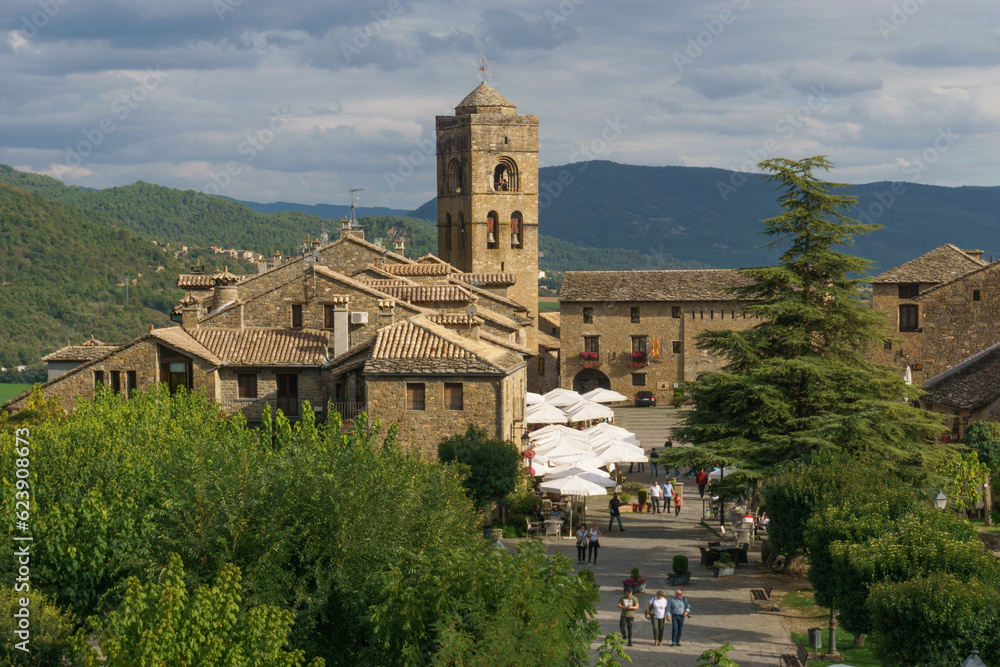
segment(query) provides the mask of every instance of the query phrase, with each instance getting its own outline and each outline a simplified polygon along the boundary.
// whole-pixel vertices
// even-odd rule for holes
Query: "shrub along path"
[[[789,629],[779,615],[766,612],[754,613],[749,591],[764,584],[752,566],[740,565],[732,577],[714,578],[711,569],[700,566],[699,546],[715,539],[715,534],[699,523],[701,505],[695,493],[685,493],[686,503],[680,515],[622,513],[625,532],[608,531],[607,496],[588,499],[588,518],[596,520],[603,534],[597,565],[576,565],[577,570],[587,568],[593,570],[601,595],[597,618],[604,635],[619,631],[619,611],[616,606],[623,589],[621,581],[629,576],[630,568],[638,566],[648,581],[646,590],[639,595],[640,609],[633,627],[634,646],[626,650],[635,665],[692,666],[703,650],[733,643],[735,648],[729,656],[742,667],[774,667],[782,653],[794,652]],[[676,553],[688,556],[692,574],[691,583],[680,586],[692,607],[692,613],[684,628],[681,647],[669,647],[669,627],[665,628],[664,646],[653,646],[651,623],[642,614],[650,598],[659,588],[671,597],[676,587],[667,586],[666,579]],[[548,551],[562,553],[576,563],[575,539],[548,538]],[[759,551],[751,552],[751,560],[759,560]],[[604,639],[594,644],[595,650]]]

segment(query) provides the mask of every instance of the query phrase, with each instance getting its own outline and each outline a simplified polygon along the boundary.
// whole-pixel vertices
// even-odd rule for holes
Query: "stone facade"
[[[645,301],[605,302],[563,301],[560,317],[562,369],[560,379],[561,386],[583,392],[601,385],[630,397],[640,390],[653,391],[662,403],[670,399],[674,383],[695,380],[700,374],[721,369],[725,361],[696,348],[696,339],[699,334],[708,331],[748,329],[759,321],[743,313],[738,304],[722,301],[679,301],[651,302]],[[581,353],[586,351],[587,339],[597,339],[599,360],[595,362],[581,357]],[[633,359],[632,351],[646,350],[646,361]]]
[[[399,438],[401,445],[409,451],[415,451],[428,458],[436,458],[438,442],[449,435],[464,432],[470,423],[485,428],[491,437],[517,441],[523,419],[524,373],[523,369],[508,376],[491,377],[463,376],[444,377],[427,375],[369,377],[366,381],[367,400],[372,416],[382,419],[384,424],[393,423],[399,424]],[[445,383],[462,385],[463,410],[448,410],[445,401]],[[407,410],[407,384],[423,385],[424,391],[424,410]],[[503,406],[497,411],[498,403]]]

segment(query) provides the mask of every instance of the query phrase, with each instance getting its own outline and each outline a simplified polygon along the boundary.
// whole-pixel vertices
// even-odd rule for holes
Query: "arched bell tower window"
[[[497,192],[517,192],[519,188],[517,166],[515,162],[509,157],[501,157],[495,167],[493,174],[493,190]]]
[[[447,176],[447,187],[449,193],[461,193],[463,187],[462,178],[462,172],[460,160],[454,158],[448,163]]]
[[[511,213],[510,224],[510,247],[518,249],[523,248],[524,240],[524,236],[523,215],[518,211]]]
[[[498,225],[499,217],[496,211],[490,211],[487,215],[487,249],[499,249],[499,232]]]

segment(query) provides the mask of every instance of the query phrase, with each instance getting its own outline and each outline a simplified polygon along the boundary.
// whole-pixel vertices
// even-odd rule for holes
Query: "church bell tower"
[[[517,282],[507,290],[507,296],[528,308],[530,316],[537,326],[538,294],[538,115],[517,114],[515,106],[496,90],[483,82],[456,107],[454,116],[436,116],[438,205],[438,256],[466,273],[511,273]]]

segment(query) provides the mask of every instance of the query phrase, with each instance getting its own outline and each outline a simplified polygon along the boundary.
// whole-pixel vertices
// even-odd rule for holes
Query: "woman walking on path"
[[[665,597],[664,591],[659,590],[649,603],[645,614],[647,618],[651,619],[652,623],[654,639],[654,646],[658,646],[662,645],[662,641],[665,623],[666,612],[668,601]]]
[[[588,531],[586,523],[581,523],[576,532],[577,544],[576,543],[578,557],[577,564],[583,564],[587,553],[588,541]]]
[[[597,561],[598,549],[600,548],[599,537],[601,534],[596,524],[593,524],[587,534],[589,547],[587,564],[592,562],[596,565]]]

